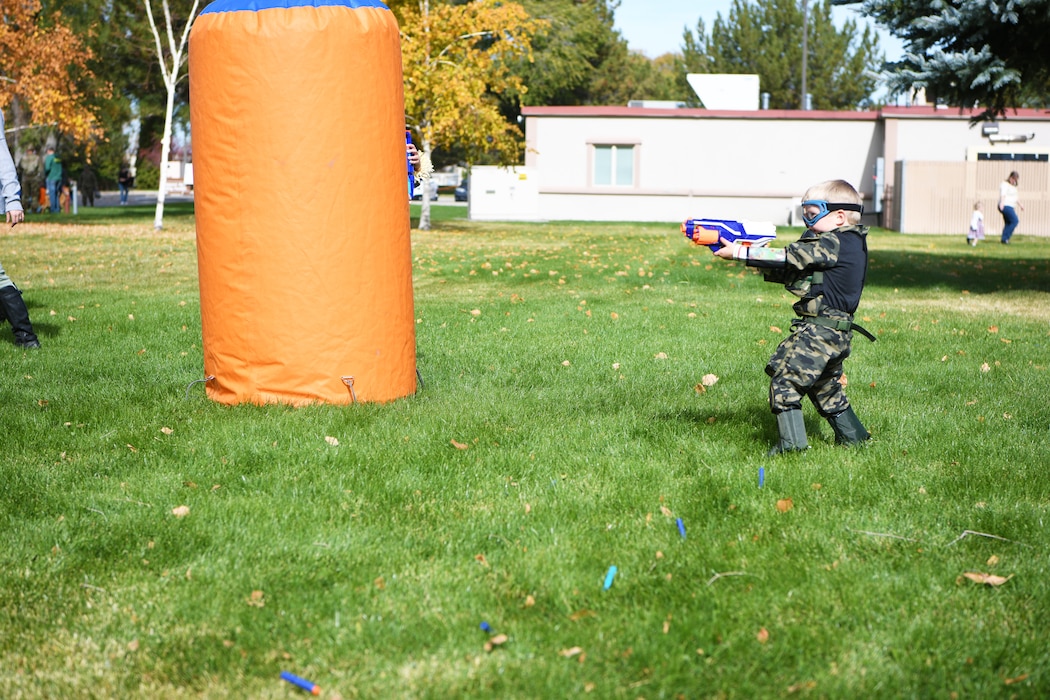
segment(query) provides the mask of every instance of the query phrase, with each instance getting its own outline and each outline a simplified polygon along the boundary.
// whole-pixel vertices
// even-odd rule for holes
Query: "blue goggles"
[[[863,206],[858,204],[846,203],[830,203],[825,200],[806,200],[801,203],[803,220],[807,228],[811,228],[815,223],[831,212],[839,210],[856,211],[863,214]],[[806,215],[805,208],[809,206],[818,207],[818,212],[812,217]]]

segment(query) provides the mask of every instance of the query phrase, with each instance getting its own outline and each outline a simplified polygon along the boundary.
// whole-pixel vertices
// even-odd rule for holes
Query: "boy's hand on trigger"
[[[408,161],[412,166],[415,171],[418,171],[420,167],[420,154],[415,145],[410,142],[407,146]]]
[[[720,238],[721,247],[713,252],[713,255],[725,259],[733,259],[736,250],[739,246],[739,244],[730,241],[724,238]]]

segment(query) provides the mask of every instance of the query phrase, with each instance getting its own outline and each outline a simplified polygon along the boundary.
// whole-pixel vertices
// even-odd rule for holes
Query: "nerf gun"
[[[406,154],[409,199],[412,199],[414,195],[415,175],[413,166],[410,159]],[[406,128],[406,146],[412,144],[411,131]]]
[[[695,244],[708,246],[713,252],[722,247],[721,238],[746,246],[764,246],[776,239],[776,229],[774,224],[767,222],[758,222],[697,218],[685,220],[681,226],[682,233]]]

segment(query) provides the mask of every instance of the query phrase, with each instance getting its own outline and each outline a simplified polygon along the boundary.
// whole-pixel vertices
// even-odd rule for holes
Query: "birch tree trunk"
[[[168,0],[162,0],[168,49],[166,56],[160,32],[155,21],[150,0],[144,0],[150,27],[154,37],[157,56],[167,93],[158,189],[154,224],[154,228],[158,230],[163,227],[163,217],[166,189],[166,170],[169,157],[175,96],[176,88],[186,61],[185,49],[191,27],[197,12],[199,0],[195,0],[180,39],[176,45]]]

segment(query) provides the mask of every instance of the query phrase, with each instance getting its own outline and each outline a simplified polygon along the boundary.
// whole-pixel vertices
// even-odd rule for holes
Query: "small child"
[[[852,330],[857,330],[874,342],[874,336],[853,322],[865,282],[868,258],[866,239],[868,228],[859,225],[863,210],[861,197],[848,182],[833,180],[809,187],[802,201],[803,219],[808,229],[797,241],[782,249],[743,246],[722,239],[722,247],[713,253],[720,258],[743,260],[747,266],[762,268],[766,281],[782,284],[800,300],[792,306],[799,317],[792,324],[791,333],[778,347],[765,369],[771,380],[769,403],[777,421],[779,440],[769,454],[806,450],[808,445],[801,407],[801,400],[807,395],[834,430],[837,443],[849,445],[869,440],[870,435],[853,411],[844,391],[843,362],[851,353]]]
[[[976,246],[978,240],[983,240],[985,236],[984,233],[984,220],[981,203],[979,201],[974,204],[974,210],[971,219],[967,236],[967,242],[972,246]]]

